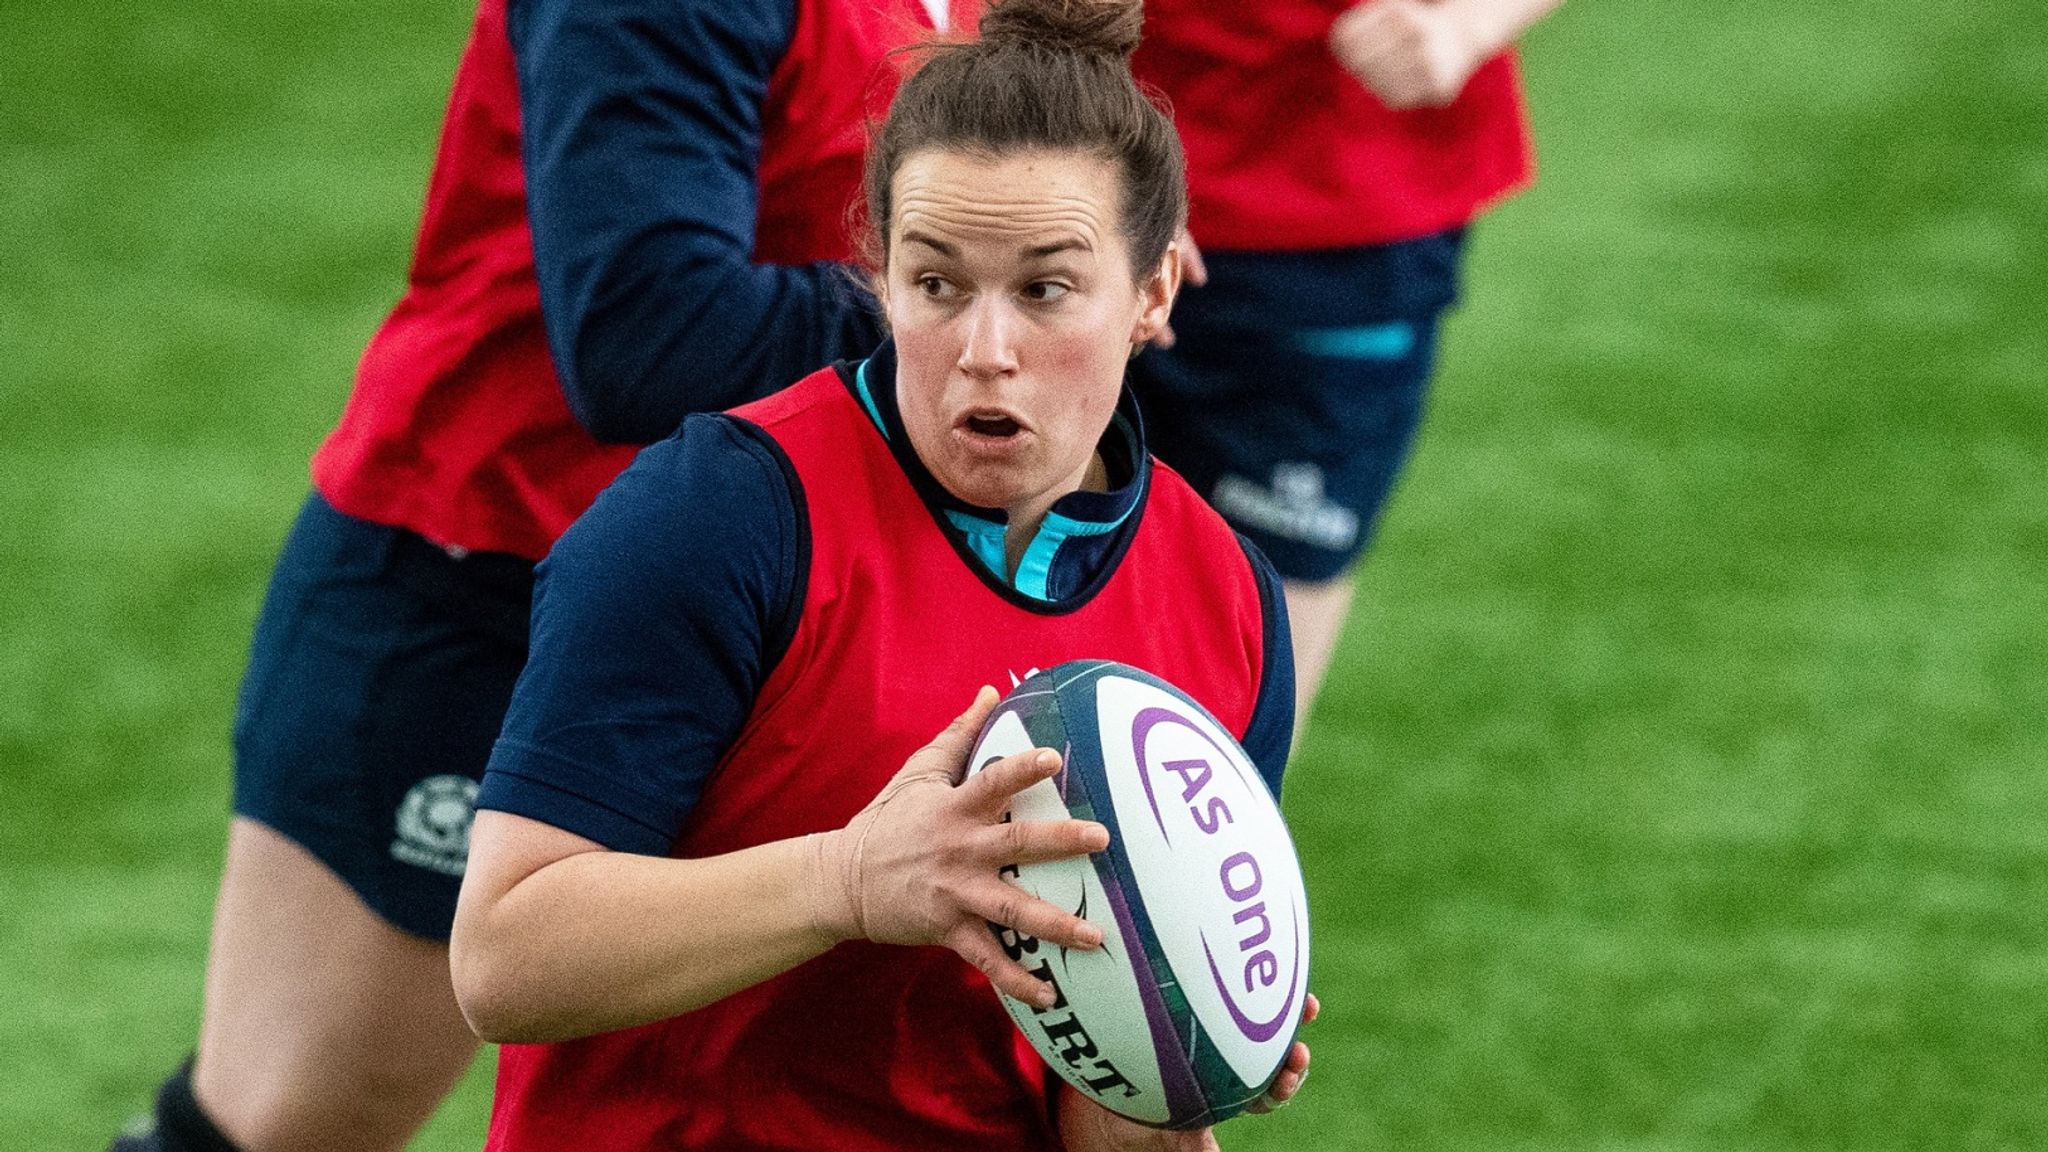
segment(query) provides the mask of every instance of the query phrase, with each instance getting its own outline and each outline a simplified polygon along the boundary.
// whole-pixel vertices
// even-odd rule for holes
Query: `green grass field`
[[[1950,5],[1864,0],[1829,6],[1580,0],[1531,37],[1526,63],[1544,165],[1541,183],[1483,227],[1426,439],[1391,515],[1289,796],[1318,916],[1316,1073],[1297,1107],[1223,1129],[1231,1149],[1575,1150],[1984,1150],[2048,1144],[2048,229],[2048,13],[2026,0]],[[304,490],[304,460],[340,410],[356,353],[399,288],[444,96],[470,13],[459,3],[0,3],[0,632],[0,1145],[97,1149],[192,1043],[225,816],[232,698],[269,563]],[[476,1148],[490,1087],[483,1061],[416,1147]]]

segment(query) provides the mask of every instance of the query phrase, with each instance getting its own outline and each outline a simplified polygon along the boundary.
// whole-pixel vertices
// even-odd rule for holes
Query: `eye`
[[[1070,286],[1054,281],[1035,281],[1025,287],[1024,294],[1027,299],[1036,302],[1051,302],[1059,299],[1070,291]]]
[[[928,274],[917,278],[916,283],[921,292],[928,298],[937,299],[949,299],[958,294],[955,286],[940,276]]]

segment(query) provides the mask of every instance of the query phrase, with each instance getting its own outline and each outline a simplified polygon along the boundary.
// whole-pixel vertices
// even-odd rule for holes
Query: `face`
[[[901,163],[894,179],[882,298],[898,351],[897,399],[911,443],[928,469],[951,493],[972,504],[1008,510],[1012,523],[1035,525],[1054,501],[1081,486],[1116,405],[1130,352],[1163,328],[1178,282],[1178,253],[1170,248],[1158,266],[1135,275],[1121,228],[1119,176],[1112,163],[1089,154],[1030,152],[993,158],[933,150],[913,154]]]

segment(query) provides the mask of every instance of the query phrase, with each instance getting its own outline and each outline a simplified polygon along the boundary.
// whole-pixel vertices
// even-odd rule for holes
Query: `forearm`
[[[547,312],[564,390],[577,417],[601,440],[643,443],[666,437],[689,413],[729,408],[778,390],[838,358],[865,356],[882,338],[877,309],[844,267],[822,263],[800,266],[755,265],[747,254],[717,239],[679,229],[629,246],[593,273],[587,290],[574,295],[585,303]]]
[[[496,1042],[562,1041],[684,1014],[795,967],[830,948],[840,937],[820,923],[814,842],[795,838],[710,858],[677,860],[603,851],[582,852],[545,865],[458,921],[451,956],[459,1002],[479,1037]]]

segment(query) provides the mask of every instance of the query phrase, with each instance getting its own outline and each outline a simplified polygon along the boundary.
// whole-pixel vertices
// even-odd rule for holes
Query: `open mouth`
[[[1023,429],[1013,418],[999,414],[970,414],[963,423],[967,430],[975,435],[1001,439],[1005,439],[1015,435]]]

